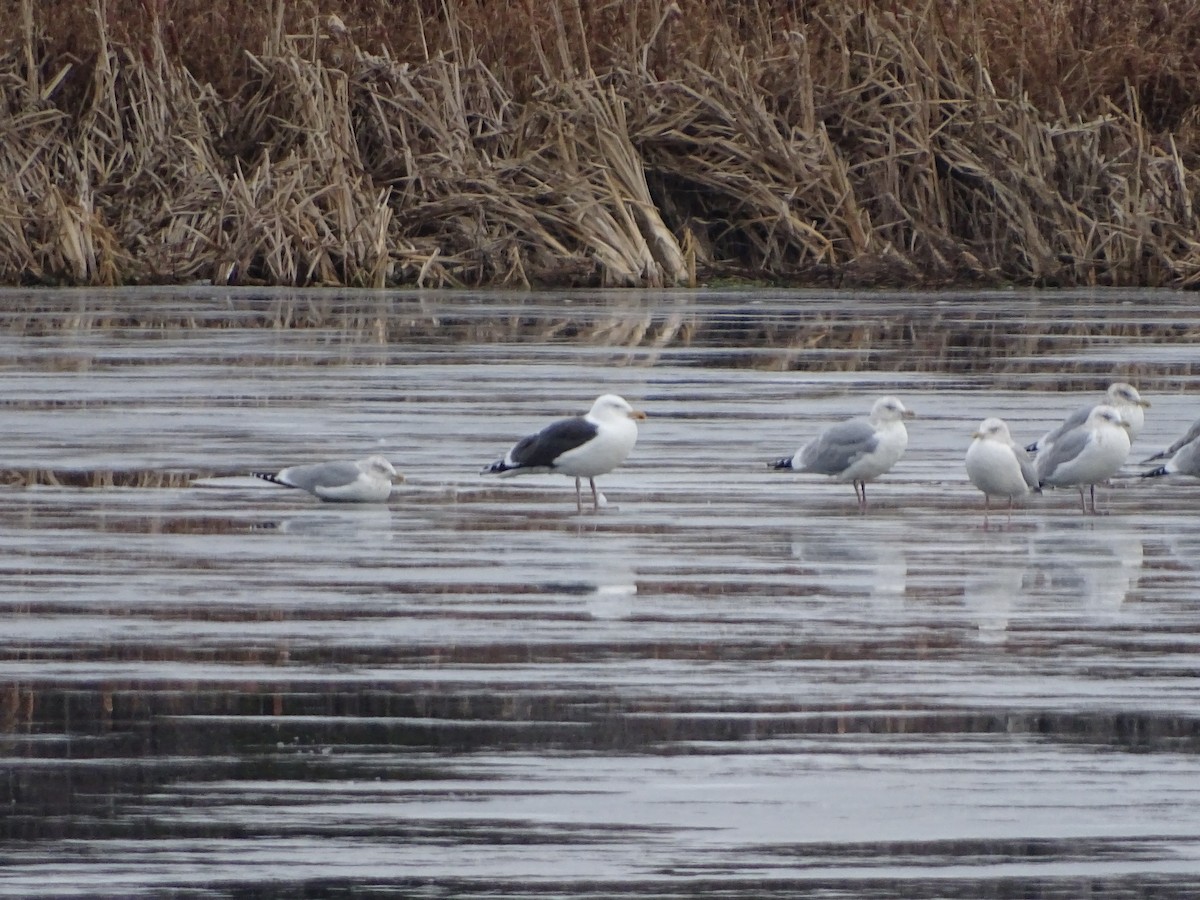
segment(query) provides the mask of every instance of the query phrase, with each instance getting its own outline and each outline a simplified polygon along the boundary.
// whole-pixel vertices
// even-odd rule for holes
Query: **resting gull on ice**
[[[1143,399],[1132,385],[1122,382],[1115,382],[1108,387],[1104,401],[1100,404],[1094,404],[1080,407],[1075,410],[1057,427],[1026,447],[1028,452],[1037,452],[1043,450],[1067,432],[1083,424],[1092,410],[1099,405],[1109,405],[1117,410],[1129,427],[1128,435],[1131,442],[1136,438],[1142,429],[1145,417],[1144,410],[1151,406],[1150,402]]]
[[[524,474],[560,474],[575,478],[577,509],[582,512],[581,479],[587,478],[591,487],[594,509],[599,510],[600,500],[594,480],[597,476],[609,473],[623,463],[635,445],[638,435],[636,420],[646,419],[645,413],[634,409],[625,399],[613,394],[604,394],[597,398],[589,412],[584,415],[555,421],[536,433],[521,439],[502,458],[483,469],[482,474],[495,474],[505,477]]]
[[[1188,475],[1200,477],[1200,419],[1191,426],[1186,434],[1174,443],[1166,450],[1149,458],[1146,462],[1170,457],[1165,464],[1144,473],[1142,477],[1153,477],[1176,474]]]
[[[1010,522],[1014,500],[1032,491],[1040,492],[1037,475],[1032,460],[1024,449],[1013,441],[1007,424],[1002,418],[989,417],[980,424],[966,453],[965,466],[970,482],[985,494],[984,529],[988,524],[988,515],[991,495],[1006,498],[1008,502],[1008,514]]]
[[[915,414],[894,397],[883,397],[875,401],[869,416],[850,419],[828,427],[813,440],[800,447],[793,456],[782,458],[767,464],[774,469],[828,475],[843,483],[853,483],[861,511],[867,507],[865,485],[890,470],[906,450],[908,435],[902,419],[912,418]]]
[[[1040,487],[1056,487],[1075,486],[1079,488],[1082,510],[1087,512],[1084,495],[1084,486],[1090,487],[1091,511],[1095,513],[1095,485],[1108,479],[1120,469],[1130,453],[1129,427],[1118,410],[1111,406],[1102,404],[1093,408],[1083,423],[1065,432],[1045,449],[1039,452],[1034,462]]]
[[[359,461],[334,461],[288,467],[276,473],[256,472],[250,473],[255,477],[277,484],[307,491],[322,500],[334,502],[356,502],[365,503],[386,501],[391,494],[393,479],[398,476],[391,463],[381,456],[374,455]]]

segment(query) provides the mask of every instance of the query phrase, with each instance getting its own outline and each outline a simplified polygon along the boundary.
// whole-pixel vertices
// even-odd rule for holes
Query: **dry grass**
[[[770,0],[578,4],[572,0],[529,0],[506,7],[481,0],[430,0],[401,4],[274,0],[266,10],[235,0],[91,0],[76,4],[2,0],[10,28],[0,69],[0,283],[184,282],[383,285],[670,285],[723,276],[845,284],[1005,281],[1038,284],[1200,285],[1200,1],[982,0],[967,3]]]
[[[115,470],[109,469],[87,470],[19,469],[0,469],[0,485],[8,487],[25,487],[40,486],[86,488],[186,488],[197,478],[208,477],[209,473],[191,472],[175,472],[148,470]]]

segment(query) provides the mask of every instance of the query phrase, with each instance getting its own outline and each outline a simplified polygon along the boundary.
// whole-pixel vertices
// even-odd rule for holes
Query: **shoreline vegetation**
[[[0,0],[9,25],[0,41],[0,283],[9,285],[238,284],[458,287],[676,286],[740,278],[792,286],[986,285],[1200,287],[1200,0],[1043,0],[748,1],[416,0],[412,3],[212,0]]]

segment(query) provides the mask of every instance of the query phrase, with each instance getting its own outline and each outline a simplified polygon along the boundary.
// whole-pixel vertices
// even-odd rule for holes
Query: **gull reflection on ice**
[[[963,585],[964,602],[977,628],[977,640],[986,644],[1002,644],[1007,640],[1009,623],[1017,604],[1025,589],[1026,568],[1010,560],[999,560],[993,565],[986,565],[966,575]]]
[[[621,576],[614,575],[611,579],[598,579],[594,590],[588,597],[585,605],[588,612],[594,620],[611,620],[628,619],[634,614],[637,589],[636,576],[630,568]]]
[[[908,565],[904,550],[895,540],[880,537],[877,541],[869,534],[849,536],[813,535],[794,541],[791,548],[792,556],[813,571],[813,581],[823,592],[834,595],[862,596],[890,605],[902,602],[907,591]]]
[[[1145,557],[1142,538],[1128,529],[1097,530],[1077,528],[1064,531],[1059,525],[1053,532],[1044,531],[1034,540],[1034,564],[1036,568],[1039,593],[1052,599],[1077,604],[1082,611],[1114,613],[1120,609],[1140,578]]]

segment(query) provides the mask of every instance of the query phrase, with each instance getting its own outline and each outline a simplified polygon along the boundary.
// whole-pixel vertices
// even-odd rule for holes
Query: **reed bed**
[[[189,487],[196,479],[213,476],[211,472],[196,472],[164,471],[144,469],[128,470],[100,469],[93,470],[77,469],[48,469],[44,468],[20,469],[0,469],[0,486],[24,488],[38,486],[109,489],[116,488],[144,488],[157,489]]]
[[[0,280],[9,284],[185,283],[386,286],[686,285],[730,276],[796,284],[944,284],[974,281],[1050,285],[1200,286],[1200,1],[978,0],[968,3],[766,0],[578,4],[572,0],[530,0],[503,8],[478,0],[423,0],[409,4],[277,0],[251,8],[240,0],[201,4],[179,0],[90,0],[76,5],[1,0],[11,23],[0,61]]]

